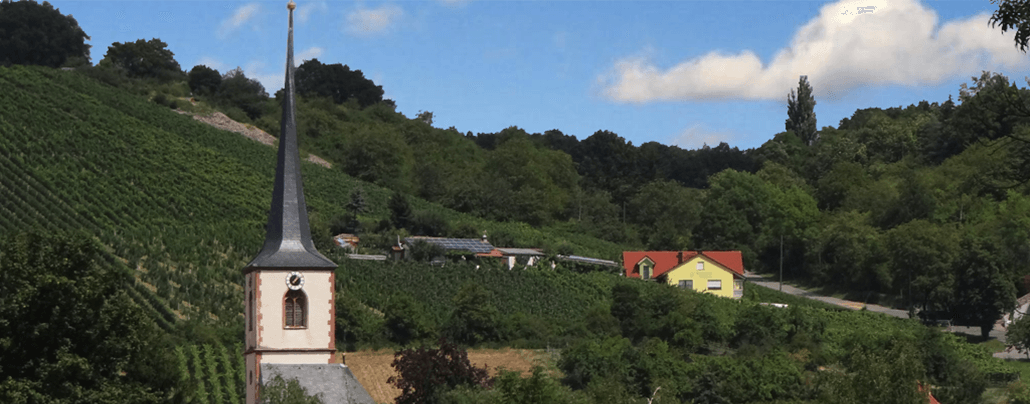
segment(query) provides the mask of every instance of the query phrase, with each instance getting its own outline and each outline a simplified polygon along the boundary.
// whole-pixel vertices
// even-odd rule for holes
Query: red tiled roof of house
[[[740,251],[704,251],[700,252],[694,251],[624,251],[623,256],[623,265],[627,277],[639,278],[640,274],[636,270],[636,265],[646,257],[655,263],[652,277],[658,277],[673,269],[682,263],[690,260],[700,254],[742,276],[745,274]]]
[[[701,254],[713,260],[736,273],[742,276],[744,275],[744,267],[742,261],[742,255],[740,251],[703,251]]]
[[[487,253],[480,253],[476,254],[476,256],[481,257],[491,257],[500,258],[504,256],[502,252],[497,249],[494,249]]]

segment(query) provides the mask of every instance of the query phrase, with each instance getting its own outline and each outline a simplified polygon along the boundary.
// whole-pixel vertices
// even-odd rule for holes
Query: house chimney
[[[481,237],[482,242],[487,243],[488,243],[488,240],[486,232],[484,231],[483,235]]]
[[[679,251],[677,255],[678,261],[679,264],[683,263],[684,259],[683,261],[684,256],[683,251]]]

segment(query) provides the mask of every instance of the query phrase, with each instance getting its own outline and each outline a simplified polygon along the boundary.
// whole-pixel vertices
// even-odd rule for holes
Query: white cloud
[[[251,20],[257,15],[261,8],[258,3],[250,3],[236,9],[232,15],[223,21],[218,31],[218,36],[224,38]]]
[[[663,70],[651,63],[648,57],[628,57],[618,61],[609,73],[598,78],[604,97],[615,101],[640,103],[667,100],[751,99],[785,99],[790,90],[796,87],[800,75],[807,75],[816,96],[836,99],[857,87],[884,85],[934,85],[953,77],[974,74],[980,71],[1026,66],[1026,57],[1014,47],[1013,32],[1005,33],[990,27],[987,13],[939,25],[937,13],[914,0],[863,0],[835,2],[822,7],[820,14],[799,29],[788,47],[780,50],[766,65],[751,51],[728,54],[716,51]]]
[[[297,11],[298,22],[306,22],[315,11],[324,12],[328,11],[328,4],[324,1],[319,1],[312,3],[305,4],[302,6],[298,6]]]
[[[385,31],[392,25],[396,23],[403,13],[403,11],[399,6],[393,5],[384,5],[378,8],[372,9],[359,8],[350,12],[346,15],[345,30],[353,35],[366,36],[381,33]]]
[[[300,65],[305,61],[313,59],[318,57],[324,52],[323,48],[317,47],[311,47],[300,52],[295,55],[294,61],[295,67]]]
[[[696,124],[684,130],[673,139],[671,144],[684,149],[698,149],[706,145],[714,147],[723,142],[729,143],[734,137],[731,133],[707,131],[700,124]]]

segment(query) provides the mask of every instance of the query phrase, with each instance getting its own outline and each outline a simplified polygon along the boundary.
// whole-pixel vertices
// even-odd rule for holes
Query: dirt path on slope
[[[181,114],[190,115],[196,120],[217,128],[239,134],[263,144],[274,147],[277,138],[258,128],[248,124],[243,124],[233,120],[221,112],[217,112],[207,115],[194,114],[189,112],[176,109],[175,111]],[[307,160],[327,168],[331,168],[331,163],[317,156],[309,154]]]

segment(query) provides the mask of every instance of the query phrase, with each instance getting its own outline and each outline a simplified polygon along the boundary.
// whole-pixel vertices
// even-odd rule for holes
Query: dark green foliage
[[[959,251],[959,241],[957,232],[950,228],[935,225],[923,220],[915,220],[895,228],[886,234],[888,248],[892,264],[899,268],[907,268],[903,275],[896,278],[894,289],[901,295],[907,297],[906,303],[927,310],[944,307],[952,294],[956,279],[952,271],[953,264]]]
[[[437,258],[444,256],[445,250],[439,245],[422,240],[416,240],[410,247],[410,255],[412,259],[418,262],[429,262]]]
[[[390,212],[390,222],[396,229],[408,229],[412,224],[412,213],[410,205],[404,195],[398,192],[394,192],[391,196],[388,205]]]
[[[336,312],[336,335],[338,342],[343,345],[339,348],[349,351],[354,351],[360,348],[368,346],[377,347],[381,342],[385,334],[385,320],[374,312],[367,306],[350,294],[346,293],[338,293],[335,300]]]
[[[55,68],[71,64],[89,64],[91,46],[85,43],[89,38],[71,15],[65,16],[48,2],[38,3],[34,0],[16,1],[5,0],[0,3],[0,66],[8,66],[13,64],[30,65],[40,65]]]
[[[787,339],[787,327],[784,319],[785,311],[775,307],[755,305],[750,305],[739,312],[737,319],[735,335],[732,342],[736,346],[755,345],[762,346],[771,345]]]
[[[865,217],[851,210],[827,219],[821,226],[819,236],[809,249],[808,263],[807,267],[814,278],[823,283],[862,290],[888,289],[893,283],[892,275],[887,264],[884,245],[879,230],[865,223]]]
[[[214,96],[217,104],[238,108],[244,112],[250,120],[259,118],[262,114],[268,95],[261,83],[254,79],[247,78],[241,68],[236,68],[224,74],[221,78],[221,82]],[[278,130],[271,133],[278,134]]]
[[[921,331],[916,346],[923,359],[928,385],[943,386],[932,393],[941,402],[976,402],[981,398],[987,386],[987,378],[1000,367],[1000,363],[984,350],[982,345],[972,345],[964,343],[958,335],[943,333],[928,328]],[[973,355],[968,351],[981,351]]]
[[[336,144],[336,151],[331,151],[328,157],[338,161],[347,174],[360,180],[402,191],[406,190],[413,162],[412,151],[400,134],[384,124],[370,127],[364,127],[353,133],[349,134],[345,144]]]
[[[417,210],[411,217],[408,229],[413,235],[439,237],[447,235],[450,231],[450,227],[449,223],[443,214],[439,210],[433,209]]]
[[[524,378],[517,372],[506,371],[497,376],[495,383],[495,388],[500,394],[502,398],[496,402],[506,404],[568,404],[587,403],[591,402],[586,397],[576,394],[557,380],[549,376],[542,367],[537,366],[533,369],[531,377]]]
[[[580,340],[564,350],[558,364],[559,369],[564,373],[563,383],[577,390],[585,388],[596,378],[610,378],[621,385],[631,385],[631,378],[628,357],[633,354],[632,345],[628,339],[617,337],[611,337],[601,340]]]
[[[501,340],[502,334],[501,315],[494,304],[492,294],[481,285],[471,282],[466,282],[452,300],[454,309],[444,328],[443,332],[449,339],[457,343],[471,346],[484,342]]]
[[[918,355],[910,342],[893,340],[887,342],[887,347],[878,347],[874,349],[859,349],[851,353],[844,362],[845,369],[833,369],[819,375],[822,388],[820,395],[820,402],[831,403],[897,403],[913,404],[926,402],[926,393],[918,391],[924,379],[925,371]]]
[[[222,80],[221,74],[216,70],[204,65],[197,65],[192,68],[188,75],[188,82],[190,90],[196,95],[205,96],[212,95],[220,88]]]
[[[114,43],[109,47],[104,59],[100,61],[100,66],[114,68],[133,78],[150,78],[165,81],[182,79],[184,75],[178,63],[174,58],[174,54],[167,48],[167,44],[159,39],[155,38],[148,41],[141,39],[134,42]]]
[[[404,346],[422,341],[435,339],[436,333],[436,324],[424,308],[410,296],[405,294],[398,294],[390,298],[383,310],[385,315],[384,322],[390,341],[399,345]]]
[[[396,370],[398,375],[389,377],[388,382],[401,390],[401,394],[395,401],[399,404],[431,404],[439,402],[439,394],[459,386],[486,387],[491,384],[486,368],[478,368],[469,362],[466,351],[450,342],[440,339],[438,348],[419,347],[397,352],[391,366]]]
[[[695,403],[725,403],[770,402],[777,400],[795,400],[808,398],[802,383],[802,370],[797,362],[784,351],[775,350],[763,355],[730,357],[726,356],[695,357],[699,360],[690,365],[686,371],[687,377],[693,381],[692,387],[684,394],[688,397],[695,397]]]
[[[1000,26],[1003,33],[1009,30],[1015,31],[1015,46],[1025,53],[1030,41],[1030,7],[1025,0],[992,0],[991,3],[996,3],[1000,6],[991,17],[990,22],[992,28]]]
[[[277,374],[276,377],[262,387],[260,391],[260,402],[263,404],[319,404],[323,403],[321,394],[311,397],[296,379],[285,380]]]
[[[772,198],[772,188],[756,175],[732,170],[726,170],[710,178],[711,186],[702,211],[696,235],[698,247],[710,250],[742,250],[745,267],[753,267],[756,260],[755,246],[765,218],[769,216],[769,202]]]
[[[1006,338],[1007,343],[1016,347],[1022,351],[1030,352],[1030,320],[1025,316],[1010,324],[1007,329]],[[1028,353],[1028,357],[1030,357],[1030,353]]]
[[[0,387],[0,402],[92,402],[96,403],[161,402],[168,399],[178,378],[174,373],[163,371],[165,360],[172,360],[171,353],[154,324],[130,299],[123,288],[133,281],[129,274],[102,264],[100,247],[86,236],[48,236],[33,233],[5,238],[0,245],[0,354],[3,359],[0,375],[5,381]]]
[[[353,99],[363,108],[383,101],[383,89],[364,77],[360,70],[350,70],[349,66],[338,64],[324,64],[315,59],[304,61],[295,71],[296,92],[307,97],[329,97],[337,104],[341,104],[348,100]]]
[[[788,96],[788,118],[785,124],[786,130],[795,133],[806,145],[810,146],[814,144],[818,137],[814,107],[816,103],[812,94],[812,88],[807,80],[807,76],[800,76],[796,97],[793,89]]]
[[[972,326],[979,326],[985,341],[994,324],[1003,314],[1011,311],[1015,306],[1015,288],[1011,280],[1007,279],[999,261],[995,246],[990,241],[968,237],[961,242],[961,252],[954,265],[957,278],[963,280],[962,285],[956,288],[952,309],[960,322]]]
[[[362,188],[358,187],[351,192],[350,199],[346,207],[348,212],[355,215],[366,213],[368,210],[364,195]]]

